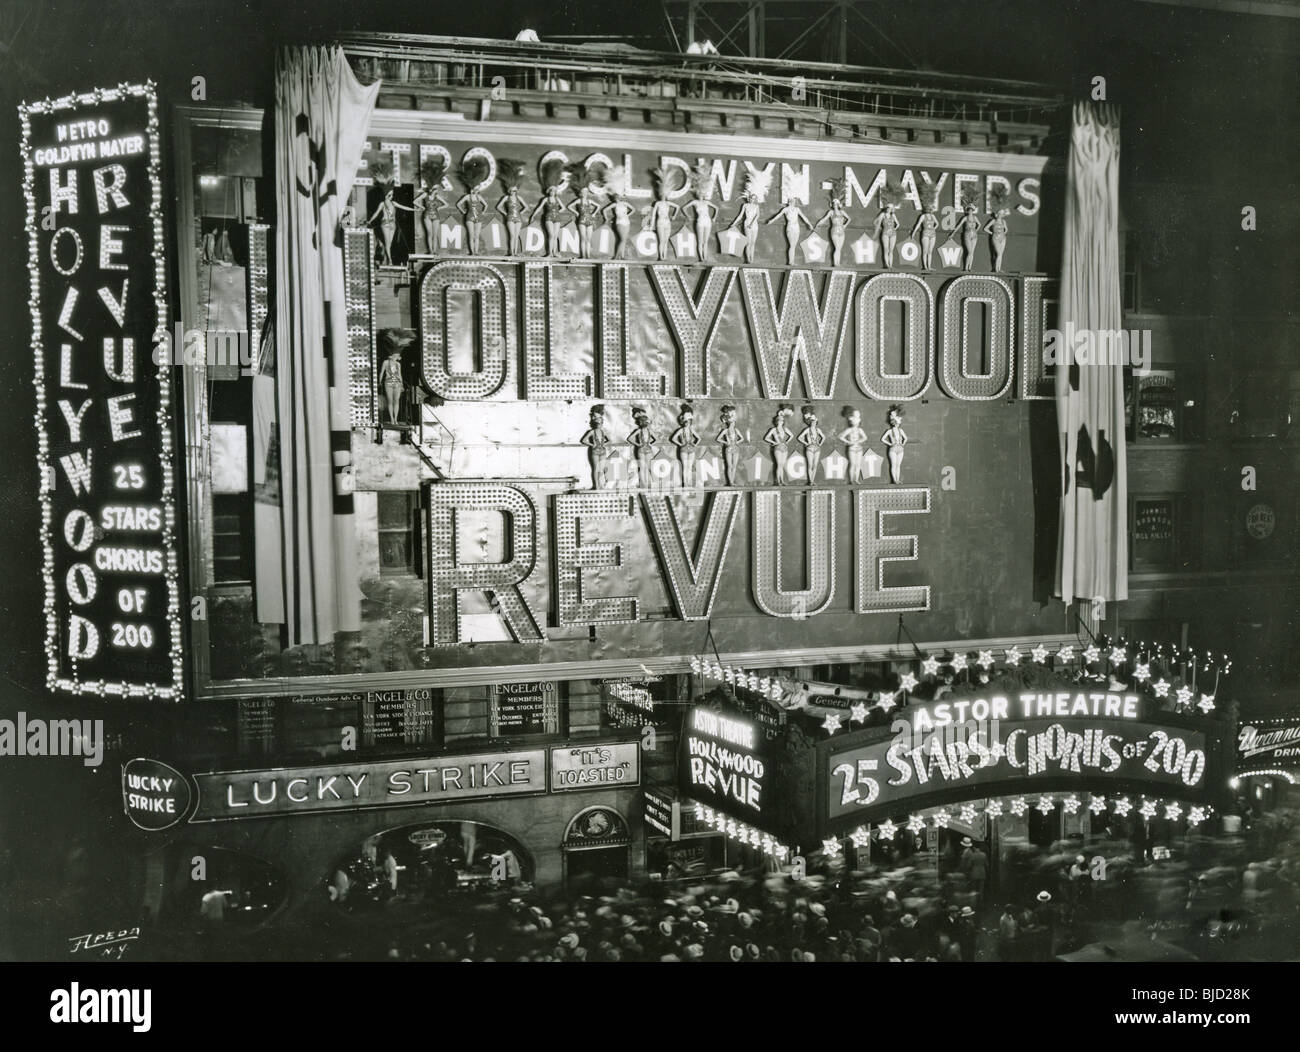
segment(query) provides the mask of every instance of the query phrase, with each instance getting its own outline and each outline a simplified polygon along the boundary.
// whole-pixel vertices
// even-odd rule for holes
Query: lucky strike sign
[[[1207,723],[1200,728],[1162,724],[1143,714],[1138,696],[1076,690],[948,701],[905,709],[891,727],[891,737],[855,735],[857,742],[827,743],[820,763],[825,795],[824,821],[873,819],[955,798],[952,791],[970,789],[972,797],[1063,788],[1108,792],[1123,787],[1148,787],[1185,798],[1204,799],[1211,789],[1211,774],[1219,768],[1217,729]]]
[[[48,687],[63,691],[167,698],[179,696],[182,677],[168,367],[153,365],[152,347],[166,331],[157,99],[151,85],[121,87],[21,107],[25,179],[41,503]]]

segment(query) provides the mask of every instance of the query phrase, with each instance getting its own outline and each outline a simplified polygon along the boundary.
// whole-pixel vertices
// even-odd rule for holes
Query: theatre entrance
[[[606,884],[615,885],[624,882],[629,875],[631,839],[625,819],[614,810],[599,806],[585,809],[570,821],[562,845],[566,886],[571,890],[584,891],[598,889]]]

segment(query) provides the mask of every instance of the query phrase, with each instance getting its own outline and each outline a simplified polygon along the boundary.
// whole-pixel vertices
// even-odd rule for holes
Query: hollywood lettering
[[[162,325],[164,266],[161,256],[155,100],[150,86],[122,88],[23,108],[33,295],[33,344],[37,352],[37,426],[40,431],[50,686],[58,689],[166,697],[177,694],[181,677],[168,402],[166,373],[150,365],[148,349]]]
[[[762,811],[762,793],[765,764],[754,752],[757,746],[754,724],[702,709],[694,709],[690,719],[690,730],[685,739],[688,767],[688,790],[723,806],[733,803],[756,813]]]
[[[870,400],[907,401],[923,397],[935,382],[946,396],[965,401],[990,401],[1006,395],[1016,369],[1035,381],[1042,375],[1043,305],[1050,279],[967,273],[949,278],[937,294],[919,275],[894,272],[863,276],[854,271],[771,270],[761,267],[711,266],[705,274],[680,265],[509,263],[460,258],[433,263],[420,277],[418,299],[424,380],[433,392],[450,402],[525,397],[529,400],[684,398],[715,398],[710,366],[726,318],[739,320],[743,331],[727,330],[728,343],[752,349],[752,373],[738,378],[725,397],[825,401],[837,398],[837,379],[850,364],[860,395]],[[593,311],[595,366],[584,371],[565,362],[565,341],[546,306],[563,271],[566,293],[584,295],[600,308]],[[881,350],[883,310],[902,303],[908,319],[901,332],[903,371],[891,370]],[[449,350],[466,331],[453,306],[466,293],[474,293],[473,366],[452,366]],[[987,307],[987,362],[979,370],[968,351],[970,306]],[[648,360],[662,349],[671,352],[676,364],[663,375],[636,371],[629,363]],[[671,335],[671,348],[642,346],[637,341],[660,329]],[[643,323],[645,311],[655,312],[658,325],[628,324],[634,315]]]

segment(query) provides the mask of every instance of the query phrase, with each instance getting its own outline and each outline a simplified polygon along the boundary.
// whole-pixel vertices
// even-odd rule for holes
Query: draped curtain
[[[1061,513],[1057,555],[1056,592],[1067,605],[1075,599],[1112,601],[1127,599],[1127,492],[1123,376],[1123,364],[1076,363],[1073,358],[1057,365],[1055,382],[1062,475]],[[1080,102],[1074,107],[1068,165],[1058,327],[1064,332],[1118,332],[1122,324],[1121,284],[1118,235],[1119,116],[1114,107]]]
[[[275,130],[276,194],[274,333],[276,423],[260,429],[278,451],[279,530],[275,537],[258,536],[259,555],[278,556],[278,576],[259,572],[258,620],[286,623],[290,646],[331,643],[336,632],[360,629],[360,605],[352,483],[350,409],[341,217],[352,189],[380,84],[363,87],[355,79],[340,48],[286,48],[277,57]],[[267,533],[275,524],[264,510],[259,522]]]

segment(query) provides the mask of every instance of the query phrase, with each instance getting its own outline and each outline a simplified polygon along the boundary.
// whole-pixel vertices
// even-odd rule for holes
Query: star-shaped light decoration
[[[758,692],[765,696],[770,692],[771,682],[768,677],[763,677],[758,680],[756,688]]]
[[[1127,654],[1126,647],[1117,645],[1110,650],[1109,659],[1112,665],[1124,664],[1127,660]]]
[[[821,725],[829,734],[833,734],[841,728],[841,718],[836,714],[831,713],[826,716]]]
[[[816,234],[812,234],[799,245],[799,249],[804,254],[806,262],[811,263],[821,262],[825,260],[830,243]]]
[[[1027,801],[1024,796],[1017,796],[1011,801],[1010,808],[1013,815],[1018,816],[1023,816],[1028,807]]]
[[[1215,700],[1213,695],[1202,694],[1198,706],[1202,712],[1207,713],[1211,711],[1215,708]]]
[[[784,861],[789,854],[789,847],[780,843],[776,843],[773,852],[776,858],[780,861]]]
[[[1199,806],[1194,806],[1188,811],[1187,820],[1189,826],[1195,827],[1205,820],[1206,816],[1205,811]]]
[[[888,818],[883,822],[877,825],[877,830],[880,838],[892,841],[896,835],[899,827]]]
[[[863,848],[869,846],[870,840],[870,831],[864,826],[860,826],[850,834],[854,848]]]
[[[932,814],[931,818],[936,829],[947,825],[951,820],[951,815],[946,809],[940,809]]]
[[[1154,692],[1156,697],[1167,697],[1171,684],[1162,677],[1162,678],[1153,684]]]
[[[695,816],[697,820],[702,820],[707,821],[711,820],[711,810],[701,803],[695,803]]]
[[[690,661],[690,667],[693,673],[697,675],[701,673],[701,663],[698,657],[692,657]]]
[[[897,705],[895,693],[889,692],[883,692],[880,697],[879,706],[882,710],[887,712]]]
[[[961,806],[959,810],[959,820],[965,824],[970,824],[975,820],[977,813],[977,809],[973,804],[967,803]]]
[[[937,675],[940,664],[939,660],[932,655],[930,655],[921,662],[922,669],[925,675]]]
[[[1014,667],[1018,665],[1023,655],[1021,653],[1018,647],[1014,645],[1004,652],[1005,659],[1008,664]]]
[[[734,820],[728,819],[725,824],[725,831],[728,836],[734,838],[737,834],[737,827]]]
[[[950,664],[955,672],[964,670],[967,666],[967,657],[965,653],[960,652],[956,652],[951,660]]]
[[[1098,660],[1100,656],[1100,649],[1094,644],[1082,651],[1082,657],[1086,663],[1092,663]]]
[[[916,814],[912,814],[906,824],[907,829],[914,834],[918,834],[925,829],[926,823],[924,818]]]
[[[1082,802],[1077,795],[1073,794],[1062,799],[1062,802],[1065,813],[1072,815],[1077,813],[1080,807]]]
[[[1195,692],[1185,685],[1177,690],[1176,694],[1179,705],[1184,706],[1190,705]]]
[[[995,661],[991,650],[980,650],[978,653],[976,664],[982,668],[989,669],[994,665]]]
[[[1107,805],[1106,796],[1094,794],[1089,801],[1089,809],[1094,815],[1098,815],[1105,811]]]
[[[763,852],[770,855],[775,845],[775,842],[770,835],[764,834],[761,841]]]
[[[1125,796],[1121,796],[1114,801],[1113,805],[1117,816],[1122,817],[1127,816],[1132,809],[1132,802]]]
[[[1074,660],[1074,647],[1071,645],[1065,645],[1056,653],[1056,660],[1062,662],[1069,662]]]
[[[1145,683],[1151,676],[1150,667],[1150,663],[1136,663],[1133,675],[1136,680],[1141,683]]]
[[[999,800],[990,800],[987,805],[985,810],[988,818],[995,819],[1002,816],[1004,810],[1003,803]]]
[[[1167,820],[1176,821],[1182,814],[1182,807],[1175,801],[1166,804],[1164,816]]]
[[[1151,819],[1155,814],[1158,806],[1155,800],[1144,799],[1142,804],[1138,809],[1140,814],[1147,819]]]
[[[1043,794],[1035,805],[1035,808],[1045,815],[1051,812],[1054,808],[1054,799],[1048,794]]]
[[[911,672],[906,672],[900,679],[900,690],[907,692],[911,692],[915,690],[919,682]]]
[[[724,667],[723,678],[727,684],[734,684],[735,680],[735,669],[731,666]]]
[[[989,752],[995,762],[1001,760],[1006,754],[1006,748],[1001,741],[995,741],[989,748]]]
[[[842,844],[838,839],[828,838],[823,840],[823,853],[829,857],[833,857],[839,855],[842,851]]]
[[[1040,644],[1030,651],[1033,662],[1037,664],[1045,664],[1048,656],[1048,649],[1044,646]]]
[[[746,684],[749,690],[753,691],[757,691],[759,683],[759,678],[756,673],[752,672],[747,676]]]
[[[850,707],[850,718],[851,722],[861,723],[865,721],[868,715],[868,709],[865,703],[859,702]]]

